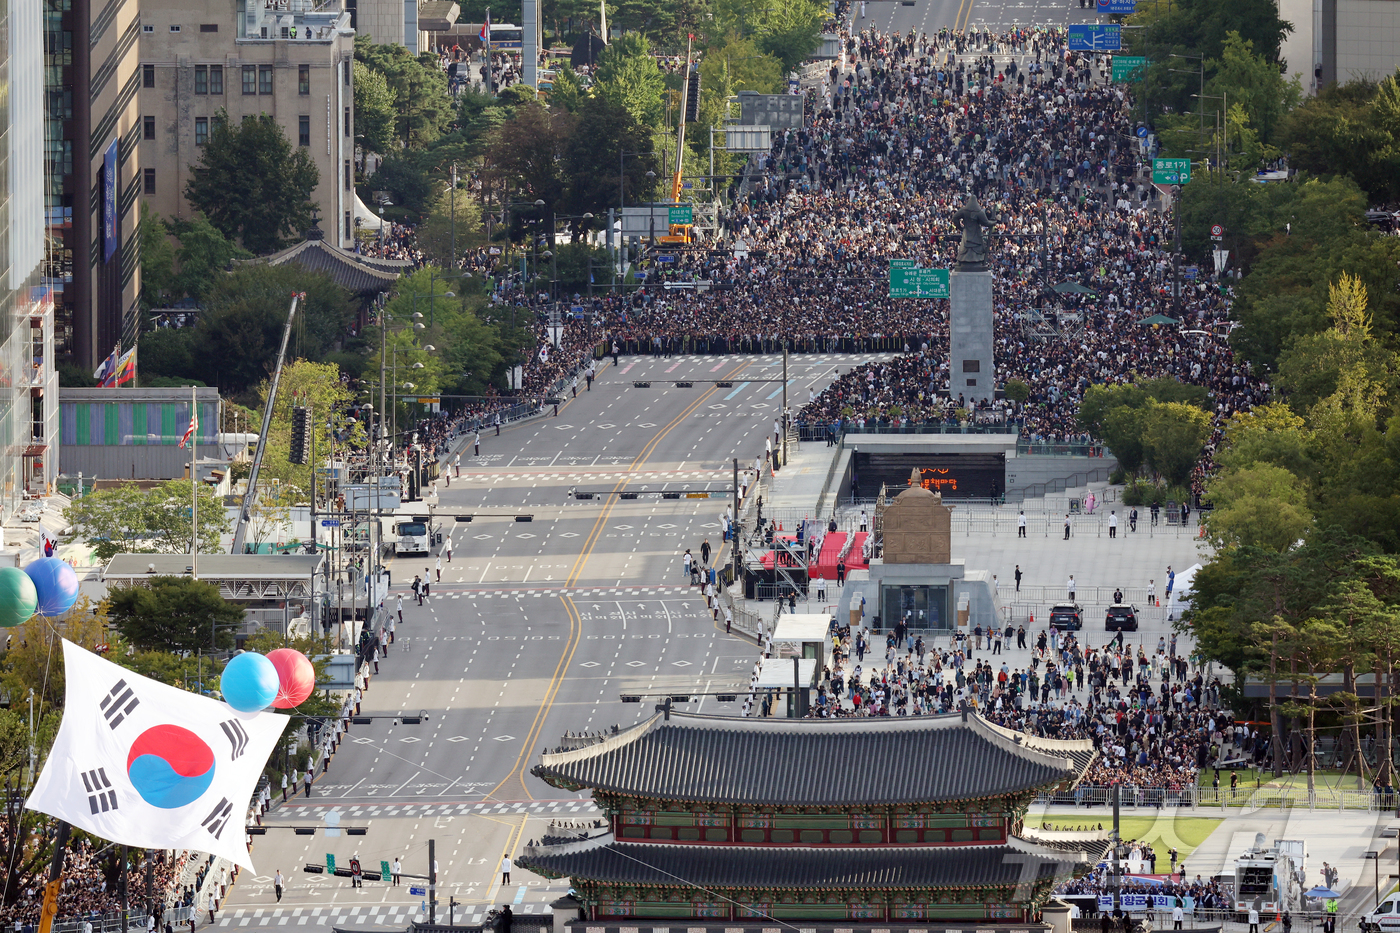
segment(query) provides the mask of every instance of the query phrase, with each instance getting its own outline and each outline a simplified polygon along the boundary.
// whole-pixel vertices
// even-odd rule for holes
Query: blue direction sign
[[[1125,15],[1135,12],[1136,0],[1098,0],[1097,5],[1097,11],[1102,14],[1110,14]]]
[[[671,263],[675,262],[675,255],[658,255],[654,258],[657,263]]]
[[[1091,24],[1073,24],[1068,27],[1068,44],[1071,51],[1118,51],[1121,47],[1121,26],[1114,24],[1095,25]]]
[[[324,527],[339,527],[341,523],[339,519],[323,519],[320,524]]]
[[[409,889],[410,896],[419,896],[421,897],[426,895],[426,889],[421,887],[414,886]]]

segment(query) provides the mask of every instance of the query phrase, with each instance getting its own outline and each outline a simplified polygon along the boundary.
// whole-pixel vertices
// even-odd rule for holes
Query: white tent
[[[361,228],[376,231],[380,230],[382,223],[381,219],[376,212],[365,206],[356,193],[354,203],[354,217]]]
[[[1168,608],[1170,612],[1189,607],[1191,601],[1194,578],[1197,572],[1202,568],[1202,564],[1196,563],[1175,577],[1173,592],[1170,598]]]

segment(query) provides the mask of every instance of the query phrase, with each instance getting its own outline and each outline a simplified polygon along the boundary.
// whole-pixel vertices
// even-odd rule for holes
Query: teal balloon
[[[280,684],[278,672],[272,661],[265,656],[255,652],[245,652],[232,658],[223,671],[220,682],[224,700],[237,711],[252,712],[267,708],[276,698]]]
[[[78,597],[79,583],[76,573],[68,563],[56,557],[36,559],[23,570],[33,582],[38,595],[37,613],[46,617],[61,616],[71,609]]]
[[[37,610],[38,594],[34,584],[30,577],[23,571],[13,567],[0,568],[0,627],[10,628],[23,623],[33,616]]]

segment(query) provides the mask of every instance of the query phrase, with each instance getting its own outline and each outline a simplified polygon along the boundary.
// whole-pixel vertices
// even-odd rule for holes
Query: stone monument
[[[988,214],[974,197],[970,195],[952,219],[962,235],[955,266],[950,273],[950,394],[955,401],[961,394],[970,409],[976,402],[993,399],[995,384],[993,349],[993,302],[992,275],[988,268],[988,238],[986,233],[1000,218]]]
[[[921,484],[917,468],[911,477],[911,485],[886,506],[883,513],[883,555],[885,564],[951,564],[951,507],[943,505],[941,494],[924,489]]]

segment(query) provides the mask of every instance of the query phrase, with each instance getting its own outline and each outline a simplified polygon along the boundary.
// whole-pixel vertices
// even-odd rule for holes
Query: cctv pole
[[[737,458],[732,458],[733,468],[733,486],[734,520],[732,527],[732,538],[731,542],[733,571],[731,577],[731,584],[738,581],[739,571],[739,543],[738,538],[740,526],[739,497],[739,474]]]
[[[788,351],[786,345],[786,339],[784,336],[783,357],[782,411],[780,422],[782,431],[781,446],[783,465],[786,466],[788,461],[788,398],[787,394],[788,378]]]

